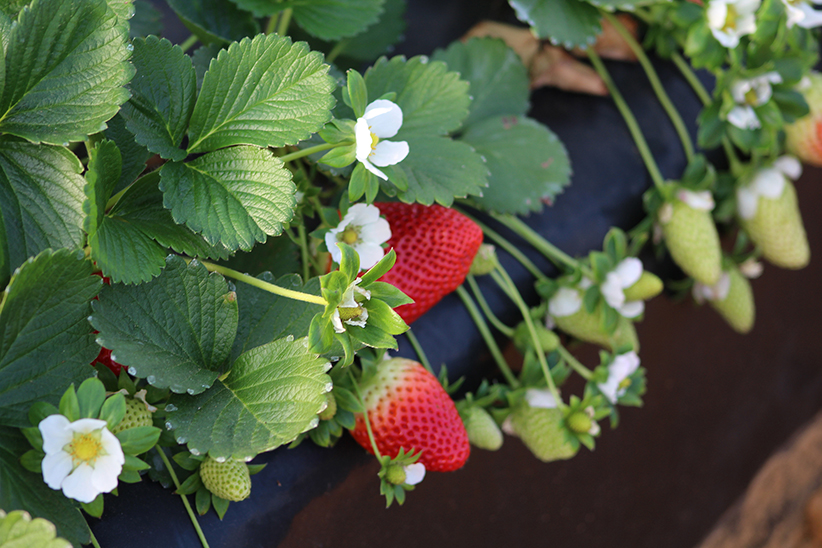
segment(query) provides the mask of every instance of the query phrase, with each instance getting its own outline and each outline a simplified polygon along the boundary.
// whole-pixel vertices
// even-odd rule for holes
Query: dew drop
[[[324,401],[321,407],[318,412],[319,413],[326,410],[328,406],[328,402],[326,401],[325,403]]]
[[[119,361],[118,360],[118,359],[113,352],[110,356],[111,360],[115,362]]]
[[[133,44],[129,44],[131,43],[127,44],[126,49],[131,52],[132,51],[134,50]]]
[[[169,421],[168,420],[165,424],[166,429],[168,430],[172,430],[174,429],[173,424]]]
[[[187,440],[185,437],[184,437],[181,436],[176,438],[177,443],[183,445],[181,444],[185,444]]]
[[[129,367],[128,369],[128,373],[133,376],[137,376],[137,372],[136,368],[132,367]]]
[[[191,388],[187,389],[186,392],[190,395],[194,395],[194,390]]]
[[[294,336],[292,335],[288,335],[286,338],[287,341],[289,342],[293,342],[294,340]]]
[[[319,423],[319,418],[317,417],[313,417],[315,418],[312,418],[309,424],[309,429],[312,429],[317,427]]]
[[[420,56],[420,62],[423,64],[427,64],[429,60],[428,57],[423,55],[424,56]]]
[[[331,382],[329,382],[325,384],[325,392],[330,392],[333,388],[333,383]]]
[[[217,457],[213,459],[216,460],[218,462],[223,463],[221,462],[226,462],[226,457]]]
[[[156,379],[157,378],[153,375],[149,375],[146,380],[148,381],[148,383],[153,385],[155,383]]]
[[[189,452],[193,455],[195,456],[199,456],[201,454],[199,450],[195,448],[189,448]]]
[[[177,410],[177,408],[175,405],[171,404],[167,404],[164,409],[168,412],[173,412]]]
[[[67,141],[65,141],[61,143],[63,147],[67,147],[71,144]]]

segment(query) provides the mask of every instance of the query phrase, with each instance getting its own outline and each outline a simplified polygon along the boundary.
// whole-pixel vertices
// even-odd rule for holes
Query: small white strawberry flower
[[[612,363],[608,365],[608,377],[605,383],[598,383],[597,386],[602,394],[614,405],[620,396],[624,395],[627,389],[630,385],[629,377],[639,368],[640,360],[638,356],[635,352],[631,351],[627,353],[618,355],[614,359]]]
[[[616,310],[623,316],[627,318],[635,318],[644,312],[644,302],[640,300],[627,302],[623,291],[635,284],[641,278],[643,271],[642,261],[633,257],[628,257],[619,263],[614,269],[606,275],[606,280],[600,286],[600,290],[607,304]]]
[[[557,402],[553,395],[549,389],[544,389],[530,388],[526,390],[525,398],[529,406],[533,408],[557,408],[558,406]]]
[[[588,416],[591,421],[591,426],[587,433],[593,436],[597,436],[601,433],[601,429],[599,425],[595,419],[595,409],[591,406],[589,406],[584,409],[585,414]]]
[[[351,206],[338,226],[328,231],[325,236],[325,243],[334,261],[338,263],[342,260],[342,252],[336,244],[340,241],[351,246],[359,254],[361,270],[369,269],[382,259],[384,255],[384,249],[380,246],[391,238],[391,231],[389,223],[384,218],[380,217],[380,211],[376,206],[359,203]]]
[[[549,315],[555,317],[563,317],[571,315],[577,312],[582,307],[582,296],[579,289],[570,287],[560,287],[549,301]]]
[[[740,129],[756,129],[762,126],[753,108],[768,103],[772,95],[772,84],[781,83],[782,79],[779,73],[773,71],[753,78],[739,79],[731,83],[731,94],[737,105],[731,109],[727,115],[727,121]]]
[[[760,6],[761,0],[711,0],[707,8],[708,25],[714,37],[719,41],[722,46],[729,48],[735,48],[739,43],[741,37],[756,32],[756,22],[755,13]]]
[[[794,25],[798,25],[803,28],[814,28],[822,25],[822,12],[815,10],[810,3],[818,4],[822,3],[818,0],[812,0],[809,2],[802,0],[781,0],[786,9],[787,17],[787,27],[791,29]]]
[[[698,282],[694,284],[692,291],[693,296],[696,301],[701,304],[705,301],[713,301],[718,302],[726,299],[730,290],[731,281],[728,272],[723,272],[717,283],[711,286],[704,284]]]
[[[684,189],[680,189],[677,193],[677,198],[693,209],[703,211],[711,211],[715,208],[715,203],[711,192],[707,190],[701,191],[692,191]]]
[[[801,175],[802,169],[801,163],[794,157],[785,155],[779,158],[769,167],[759,169],[749,183],[739,186],[736,191],[737,203],[737,212],[742,219],[751,220],[756,214],[759,198],[763,197],[771,199],[777,199],[782,195],[787,181],[786,177],[795,180]]]
[[[744,276],[749,279],[755,279],[761,276],[764,270],[763,263],[753,258],[749,258],[738,266],[739,270],[742,274]]]
[[[63,415],[56,414],[43,419],[39,424],[45,455],[41,465],[44,480],[51,489],[61,490],[65,496],[85,503],[91,503],[101,493],[108,493],[117,487],[118,481],[124,462],[124,456],[119,440],[108,429],[104,420],[86,418],[71,422]]]
[[[410,464],[403,467],[406,477],[404,484],[411,485],[411,486],[419,484],[424,479],[426,471],[424,464],[418,462],[416,463]]]
[[[361,282],[361,278],[356,278],[348,287],[343,295],[343,299],[333,313],[331,320],[336,333],[344,333],[346,329],[343,324],[364,328],[368,317],[368,311],[359,303],[355,300],[355,293],[364,296],[366,300],[370,300],[371,295],[370,291],[361,288],[357,285]]]
[[[368,170],[385,181],[389,178],[375,166],[383,167],[398,164],[409,154],[409,147],[406,141],[395,142],[382,140],[396,135],[402,125],[403,115],[401,108],[390,100],[378,99],[367,106],[363,116],[357,119],[355,127],[356,151],[356,158]]]

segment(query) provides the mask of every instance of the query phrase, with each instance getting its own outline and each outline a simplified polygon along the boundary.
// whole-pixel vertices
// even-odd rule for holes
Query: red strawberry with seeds
[[[423,451],[419,460],[427,470],[444,472],[456,470],[463,466],[470,453],[469,440],[462,420],[453,401],[436,378],[417,361],[394,357],[379,364],[377,373],[360,386],[376,444],[381,454],[396,457],[402,447],[406,452]],[[356,426],[351,432],[356,441],[367,450],[373,453],[363,414],[356,414]]]
[[[111,359],[111,350],[102,347],[96,359],[90,364],[93,366],[99,363],[107,367],[117,376],[119,376],[122,366],[122,365],[116,362]],[[110,285],[110,279],[101,273],[103,272],[97,271],[92,274],[101,277],[105,284]],[[96,330],[95,333],[99,333]]]
[[[425,313],[446,295],[452,292],[463,283],[483,239],[482,230],[471,220],[455,210],[438,205],[430,206],[392,202],[374,204],[386,218],[391,228],[392,236],[388,243],[387,249],[393,248],[397,255],[396,265],[380,279],[397,287],[414,300],[414,303],[400,306],[395,309],[405,322],[410,324]]]

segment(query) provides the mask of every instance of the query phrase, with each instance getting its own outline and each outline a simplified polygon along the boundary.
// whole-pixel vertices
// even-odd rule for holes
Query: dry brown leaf
[[[563,49],[553,46],[545,45],[535,57],[530,68],[531,82],[532,89],[548,86],[556,87],[568,91],[585,93],[593,95],[606,96],[608,92],[605,84],[593,68],[575,59]]]
[[[601,23],[603,31],[598,37],[593,47],[594,51],[601,57],[607,59],[633,62],[637,60],[636,56],[626,41],[622,38],[614,27],[607,19],[602,19]],[[618,14],[616,17],[635,39],[638,35],[638,25],[637,21],[627,14]],[[578,47],[571,51],[575,55],[581,57],[587,57],[586,52]]]
[[[472,27],[462,39],[464,41],[476,37],[489,37],[502,39],[521,59],[526,67],[530,65],[534,57],[540,49],[540,41],[528,29],[491,21],[483,21]]]

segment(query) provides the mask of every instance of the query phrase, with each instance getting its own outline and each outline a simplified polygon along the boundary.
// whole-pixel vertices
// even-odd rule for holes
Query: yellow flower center
[[[371,147],[372,151],[376,149],[376,147],[380,140],[378,136],[377,136],[373,133],[371,133],[371,141],[372,139]]]
[[[729,4],[727,7],[727,13],[725,23],[722,30],[735,30],[737,26],[738,13],[735,6]]]
[[[347,227],[343,232],[341,237],[341,241],[349,245],[352,245],[358,241],[359,237],[358,231],[352,227]]]
[[[631,386],[632,382],[630,378],[625,378],[620,382],[618,386],[619,390],[626,390]]]
[[[345,321],[357,318],[362,315],[363,310],[364,310],[362,306],[355,307],[338,307],[341,321]]]
[[[71,455],[75,467],[82,463],[86,463],[93,466],[96,459],[107,454],[104,449],[100,440],[102,432],[100,429],[89,433],[74,433],[73,439],[64,449],[67,453]]]
[[[756,106],[759,101],[758,95],[755,90],[751,89],[745,93],[745,102],[752,106]]]

